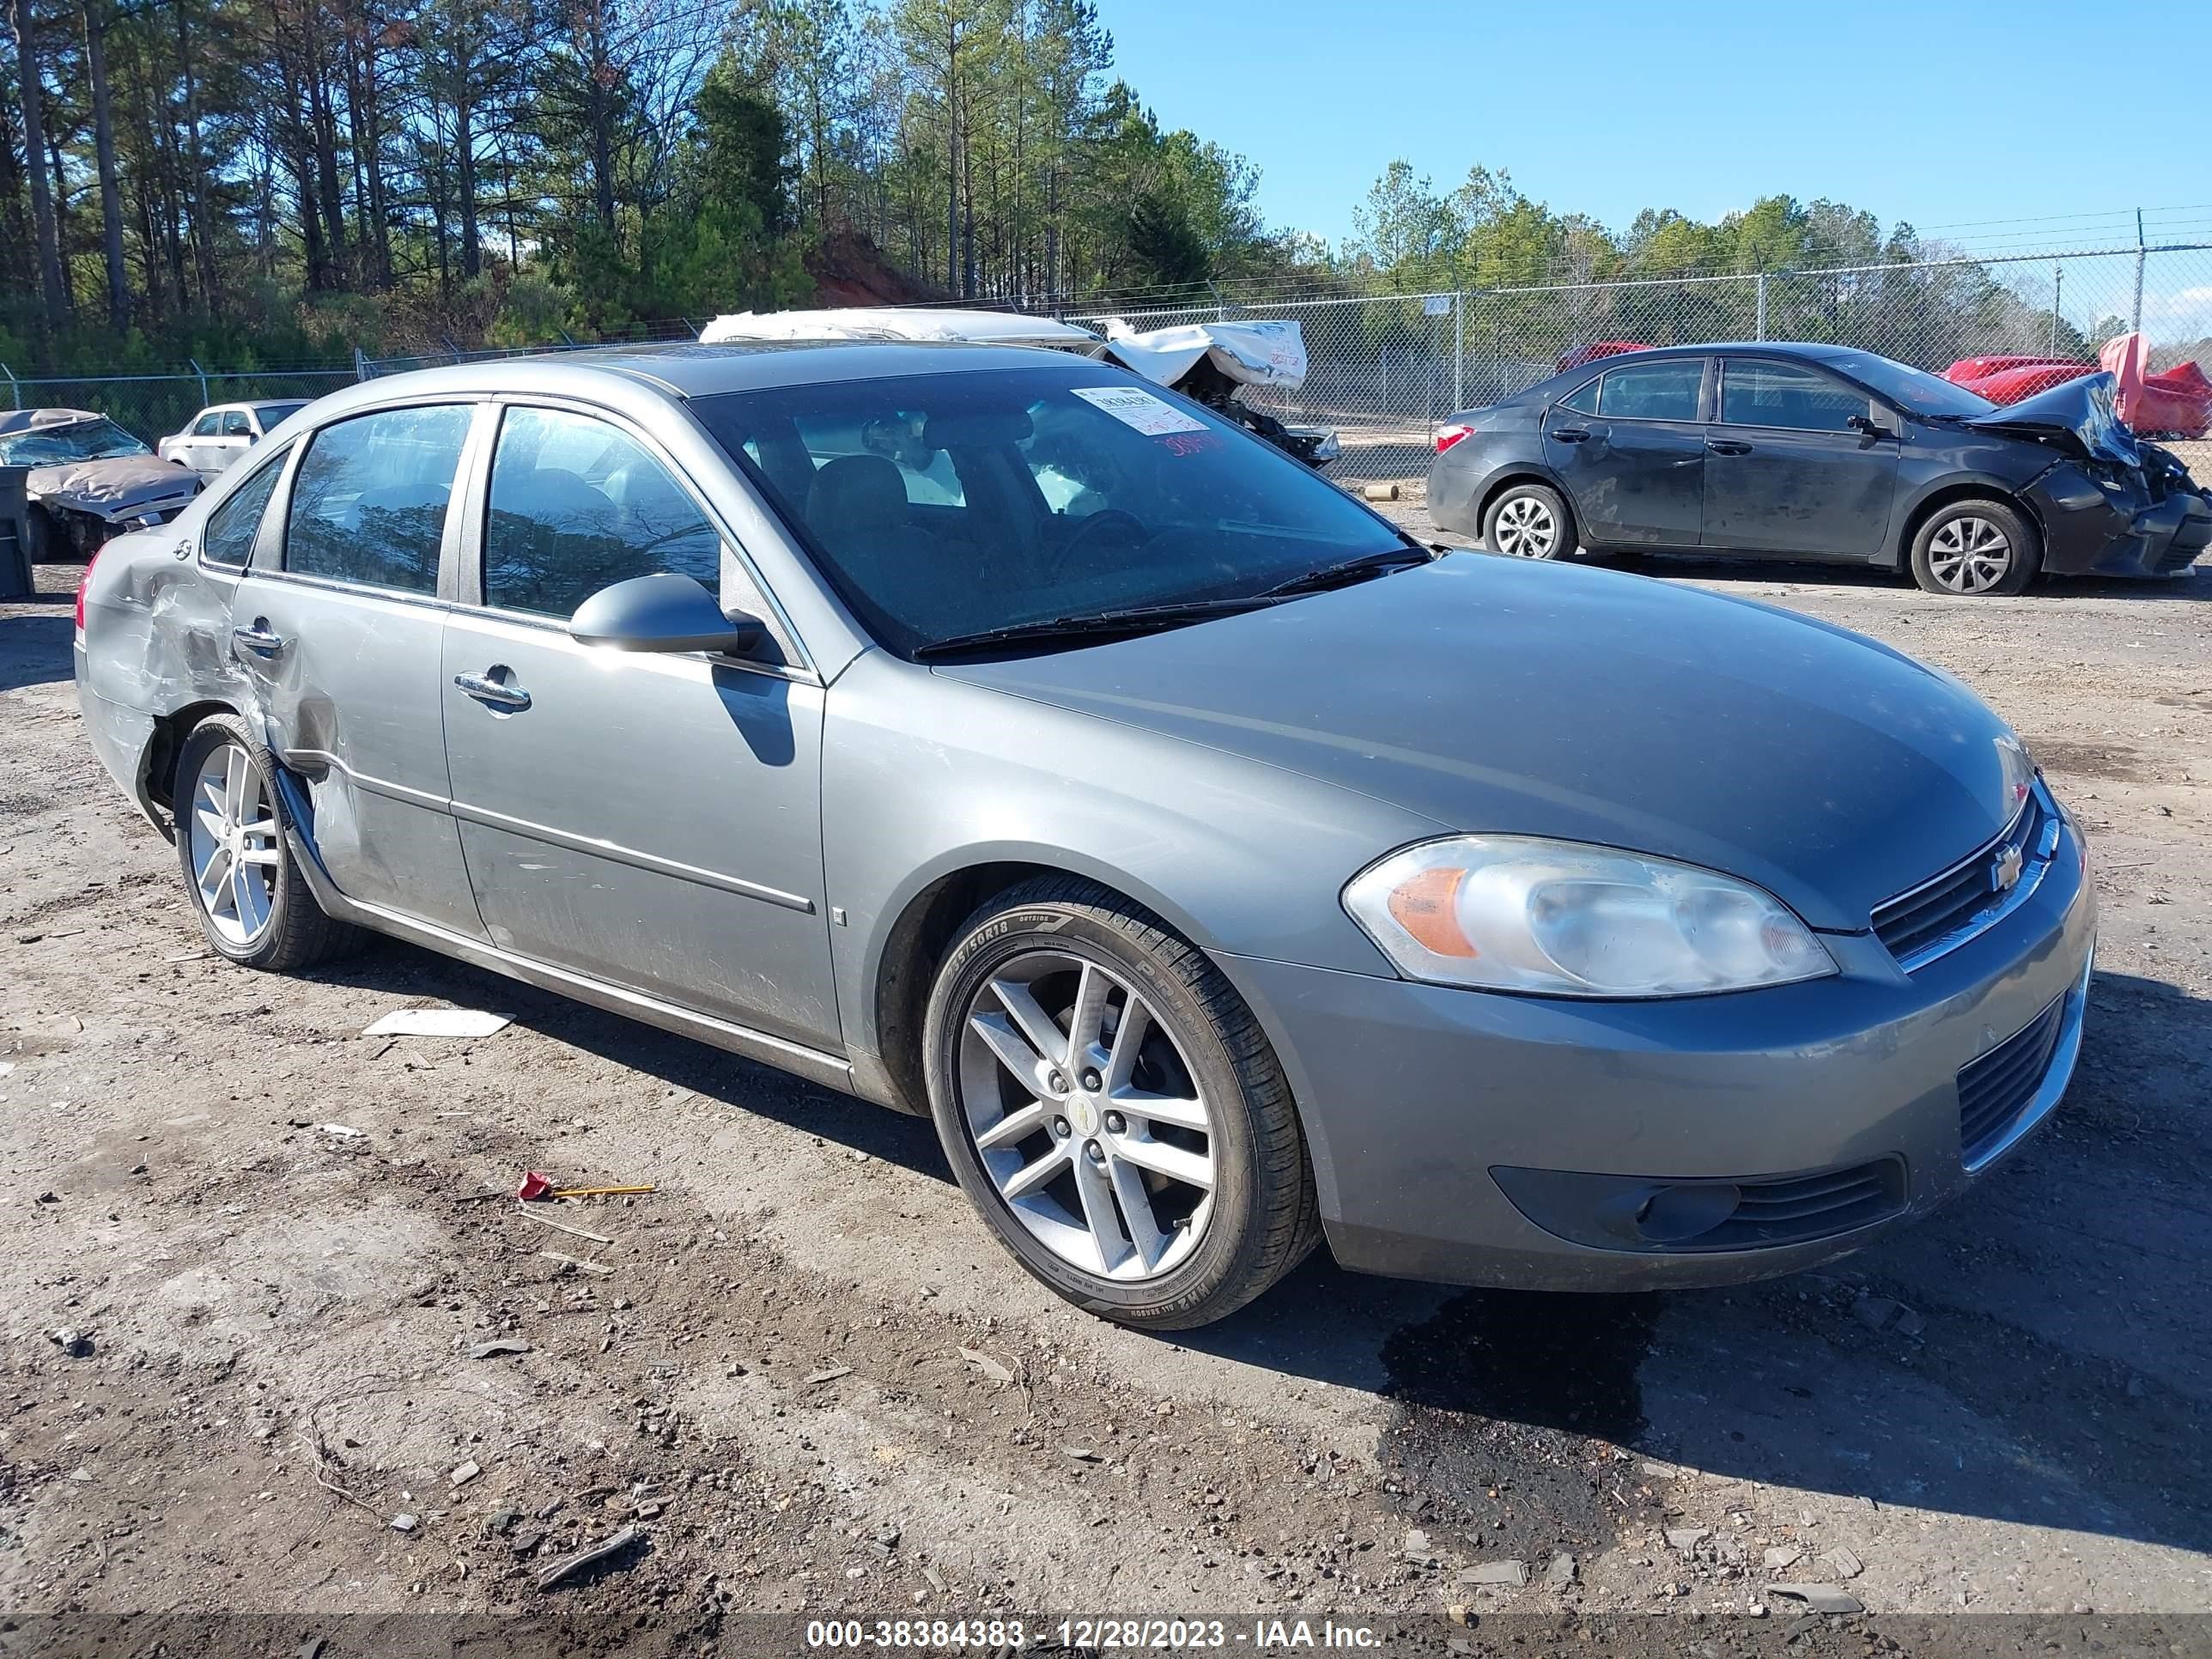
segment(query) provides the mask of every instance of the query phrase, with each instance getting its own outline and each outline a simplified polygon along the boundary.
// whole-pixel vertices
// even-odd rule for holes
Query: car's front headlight
[[[1835,974],[1836,963],[1797,917],[1771,896],[1747,883],[1698,867],[1596,846],[1528,837],[1474,835],[1427,842],[1401,850],[1361,872],[1344,890],[1345,907],[1402,973],[1411,978],[1458,986],[1565,996],[1630,998],[1680,996],[1776,985]]]

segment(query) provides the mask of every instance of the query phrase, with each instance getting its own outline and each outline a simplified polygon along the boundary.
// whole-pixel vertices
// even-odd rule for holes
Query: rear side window
[[[1612,370],[1602,377],[1597,413],[1607,417],[1691,422],[1698,419],[1704,364],[1701,359],[1692,358],[1639,364]]]
[[[289,571],[393,590],[428,594],[436,591],[440,548],[459,459],[472,415],[471,405],[459,404],[390,410],[339,422],[318,432],[297,472],[287,532],[285,567]]]
[[[1871,401],[1866,393],[1818,371],[1794,363],[1730,359],[1723,364],[1721,420],[1725,423],[1822,431],[1846,431],[1851,418],[1869,416]]]
[[[1598,414],[1598,398],[1599,380],[1594,378],[1559,401],[1559,407],[1588,416]]]
[[[284,465],[281,453],[259,467],[243,485],[212,512],[202,538],[203,556],[208,562],[240,568],[249,563],[258,532]]]
[[[514,406],[505,413],[492,469],[484,544],[484,603],[493,608],[566,618],[597,591],[618,581],[664,571],[692,576],[711,590],[719,588],[720,538],[690,497],[658,459],[622,430],[599,419],[560,411]]]

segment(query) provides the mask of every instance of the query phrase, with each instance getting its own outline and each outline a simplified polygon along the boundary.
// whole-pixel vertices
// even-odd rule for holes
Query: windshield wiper
[[[1425,547],[1411,544],[1361,556],[1301,574],[1264,590],[1259,598],[1270,600],[1348,585],[1368,577],[1433,562],[1440,555]]]
[[[921,645],[912,653],[918,660],[1001,646],[1080,637],[1113,636],[1137,633],[1259,608],[1271,602],[1271,595],[1212,599],[1129,608],[1005,626],[951,637]]]

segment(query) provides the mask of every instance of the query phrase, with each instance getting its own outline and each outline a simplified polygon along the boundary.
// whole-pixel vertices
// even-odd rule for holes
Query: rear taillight
[[[1441,426],[1435,434],[1435,451],[1440,455],[1473,434],[1475,429],[1471,424],[1455,423]]]
[[[88,559],[83,577],[80,580],[75,598],[75,632],[76,639],[81,641],[84,639],[86,593],[99,553],[95,550]]]

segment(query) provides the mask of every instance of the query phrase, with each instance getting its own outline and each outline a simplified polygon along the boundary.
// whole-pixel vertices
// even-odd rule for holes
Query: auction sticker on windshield
[[[1140,388],[1115,386],[1070,389],[1077,395],[1137,431],[1152,436],[1206,431],[1204,424]]]

